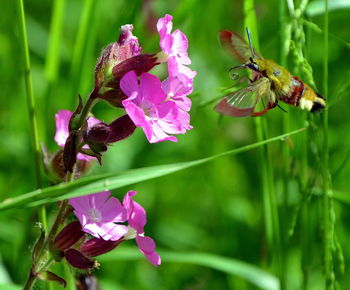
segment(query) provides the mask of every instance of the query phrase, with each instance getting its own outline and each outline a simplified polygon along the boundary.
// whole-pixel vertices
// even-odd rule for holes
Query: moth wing
[[[245,87],[227,95],[216,105],[215,110],[220,113],[224,115],[235,117],[241,117],[251,115],[253,115],[255,107],[261,99],[265,96],[269,99],[271,92],[270,84],[271,85],[269,78],[263,77],[258,80]]]
[[[247,42],[238,34],[227,30],[223,30],[219,32],[219,38],[222,46],[227,50],[237,59],[242,63],[246,63],[252,55],[251,54],[250,48]],[[254,58],[259,59],[263,59],[263,57],[259,54],[256,51],[255,54]]]

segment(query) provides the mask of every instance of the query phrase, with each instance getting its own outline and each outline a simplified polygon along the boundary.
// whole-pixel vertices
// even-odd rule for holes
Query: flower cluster
[[[148,140],[151,143],[168,140],[177,142],[177,138],[168,134],[182,134],[192,128],[188,112],[191,107],[191,101],[187,96],[193,91],[193,80],[196,73],[185,66],[191,63],[187,53],[188,43],[186,36],[178,29],[171,34],[172,26],[172,16],[167,15],[163,18],[159,19],[157,27],[160,37],[160,46],[163,52],[158,54],[158,58],[168,63],[168,78],[161,82],[159,78],[151,74],[145,72],[141,74],[139,79],[136,71],[130,71],[123,76],[120,82],[120,86],[122,90],[128,98],[122,102],[128,114],[135,124],[143,129]]]
[[[125,196],[122,204],[116,197],[111,197],[109,190],[85,196],[73,198],[69,200],[69,204],[74,208],[74,212],[80,223],[74,222],[67,225],[58,235],[54,242],[55,248],[60,254],[56,255],[61,260],[63,256],[73,266],[80,269],[91,270],[97,266],[95,261],[89,259],[110,251],[126,240],[135,239],[140,250],[151,263],[155,266],[160,265],[161,260],[155,249],[155,242],[149,237],[145,236],[144,231],[144,227],[146,223],[146,213],[142,206],[133,200],[133,196],[137,193],[134,191],[129,191]],[[87,234],[91,235],[94,238],[90,238]]]
[[[51,159],[53,164],[45,167],[50,175],[60,176],[61,181],[67,172],[73,172],[73,166],[85,168],[91,160],[96,159],[101,163],[102,153],[107,150],[108,145],[126,138],[133,134],[136,127],[141,127],[150,143],[154,143],[168,140],[177,142],[177,138],[173,135],[182,134],[191,129],[189,112],[192,104],[188,96],[193,92],[193,82],[196,72],[191,70],[188,66],[191,62],[187,52],[188,48],[188,41],[184,33],[179,30],[172,31],[172,16],[166,15],[158,20],[157,27],[160,39],[160,52],[153,54],[147,54],[143,53],[137,37],[133,35],[133,26],[130,24],[122,26],[118,41],[110,44],[103,50],[95,68],[95,86],[84,106],[80,97],[79,105],[74,112],[63,110],[56,114],[56,130],[55,140],[63,149]],[[100,121],[88,115],[92,107],[99,100],[104,100],[116,107],[124,109],[126,114],[109,124]],[[149,72],[153,67],[166,62],[168,70],[168,75],[163,81]],[[80,175],[79,169],[74,172]]]
[[[79,98],[79,102],[74,112],[62,110],[56,114],[56,127],[55,142],[62,148],[52,156],[44,149],[45,168],[54,183],[77,178],[86,172],[92,160],[96,159],[101,163],[103,154],[112,143],[120,141],[132,135],[137,127],[141,127],[150,143],[154,143],[168,140],[177,142],[175,135],[185,133],[191,129],[189,112],[192,104],[188,96],[193,92],[193,82],[196,72],[187,67],[192,63],[187,53],[188,41],[185,35],[179,30],[172,31],[172,16],[166,15],[158,20],[157,27],[160,39],[160,52],[152,54],[143,53],[137,37],[133,35],[133,25],[122,25],[118,41],[110,44],[103,50],[97,62],[94,73],[94,88],[85,103]],[[160,265],[161,260],[155,249],[155,242],[143,232],[146,222],[146,212],[133,198],[137,192],[129,191],[125,196],[122,203],[116,198],[111,196],[109,191],[97,193],[71,199],[62,203],[57,219],[45,245],[49,245],[52,255],[58,262],[64,258],[69,264],[78,269],[90,271],[98,267],[98,263],[92,258],[111,251],[124,241],[134,239],[143,255],[155,266]],[[91,116],[91,110],[96,103],[103,100],[109,102],[112,106],[122,109],[124,114],[108,124]],[[149,72],[153,67],[162,64],[167,64],[167,76],[163,79]],[[77,220],[69,223],[57,234],[58,226],[63,224],[72,206]],[[47,271],[51,279],[60,278]],[[45,257],[39,255],[39,259]]]

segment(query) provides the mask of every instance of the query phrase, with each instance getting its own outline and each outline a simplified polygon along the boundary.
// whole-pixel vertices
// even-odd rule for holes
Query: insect
[[[252,71],[252,79],[249,79],[249,85],[227,95],[216,105],[215,110],[221,114],[235,117],[252,116],[259,116],[264,114],[271,109],[278,106],[278,100],[308,111],[315,112],[323,109],[326,105],[325,99],[320,95],[316,93],[313,89],[298,78],[272,60],[267,60],[253,50],[249,29],[247,27],[247,32],[249,44],[239,35],[231,31],[225,30],[219,32],[219,36],[222,46],[225,48],[239,60],[244,64],[229,69],[231,71],[245,68]],[[264,109],[257,112],[255,110],[259,101],[263,101]],[[267,102],[265,106],[264,102],[265,98]]]

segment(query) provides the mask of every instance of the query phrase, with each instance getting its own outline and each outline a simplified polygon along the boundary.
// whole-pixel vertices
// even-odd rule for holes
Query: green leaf
[[[0,210],[23,206],[29,207],[57,201],[102,191],[116,189],[129,185],[152,179],[158,177],[166,175],[214,160],[221,157],[238,154],[261,146],[268,143],[280,140],[282,141],[288,136],[302,132],[306,128],[302,128],[297,130],[281,135],[262,141],[231,150],[209,157],[197,160],[185,162],[149,167],[130,170],[118,173],[106,174],[95,176],[82,178],[70,183],[66,183],[53,186],[23,194],[13,198],[9,198],[0,203]]]
[[[211,268],[232,275],[237,276],[246,280],[263,289],[275,290],[280,289],[278,279],[271,274],[255,266],[242,261],[216,255],[204,253],[182,252],[157,250],[162,259],[162,263],[180,263],[191,264]],[[119,260],[135,260],[144,259],[143,255],[135,248],[129,248],[125,247],[122,251],[112,251],[105,255],[101,256],[98,260],[102,262],[113,262]]]

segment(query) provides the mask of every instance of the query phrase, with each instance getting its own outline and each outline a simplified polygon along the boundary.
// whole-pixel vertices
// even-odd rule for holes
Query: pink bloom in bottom
[[[69,135],[69,122],[71,117],[73,113],[71,111],[67,110],[61,110],[55,115],[56,123],[56,133],[54,138],[56,142],[60,147],[64,147],[67,139]],[[79,153],[76,157],[80,160],[90,161],[95,158],[94,157],[86,155],[86,154]],[[88,126],[89,127],[90,127],[97,124],[101,122],[98,119],[91,117],[87,120]],[[84,145],[83,148],[85,149],[89,149],[89,145]]]
[[[118,224],[117,223],[127,222],[127,212],[118,199],[110,196],[110,191],[105,191],[103,192],[97,193],[69,199],[69,204],[73,206],[74,210],[74,213],[80,221],[83,231],[88,233],[95,237],[107,240],[116,241],[123,237],[128,231],[127,226]]]
[[[129,233],[123,238],[128,239],[135,238],[138,246],[140,250],[151,263],[155,266],[159,266],[161,263],[161,259],[155,250],[155,243],[152,238],[148,237],[144,235],[144,227],[146,223],[146,213],[144,209],[136,202],[132,198],[132,196],[136,195],[136,191],[129,191],[125,196],[123,201],[123,205],[127,212],[127,217],[129,225]]]

